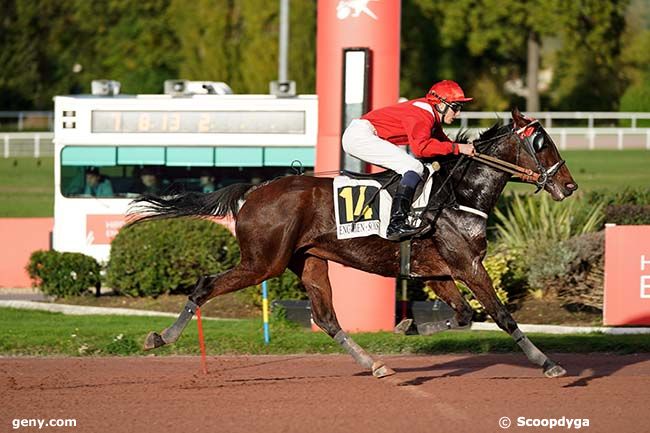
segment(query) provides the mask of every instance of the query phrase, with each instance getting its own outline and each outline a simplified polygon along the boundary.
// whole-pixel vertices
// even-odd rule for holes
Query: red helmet
[[[463,90],[456,81],[444,80],[434,84],[426,95],[427,100],[432,103],[446,102],[450,104],[456,102],[460,102],[460,103],[472,101],[474,99],[472,98],[465,97]]]

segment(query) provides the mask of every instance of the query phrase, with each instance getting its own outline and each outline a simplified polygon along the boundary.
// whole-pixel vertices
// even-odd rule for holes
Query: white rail
[[[45,156],[54,156],[53,132],[15,132],[13,133],[0,133],[0,137],[2,140],[3,151],[2,153],[4,158],[21,157],[32,157],[37,158]]]
[[[650,113],[646,112],[531,112],[526,115],[540,120],[548,132],[561,150],[572,149],[619,149],[650,149],[650,127],[646,127],[646,123],[650,123]],[[3,149],[2,154],[4,158],[17,157],[31,157],[52,156],[54,151],[52,132],[0,132]],[[460,128],[468,130],[474,136],[491,124],[485,120],[500,121],[506,124],[510,122],[511,116],[509,112],[469,112],[461,112],[460,121]],[[0,112],[0,118],[13,116],[18,119],[33,117],[42,117],[51,118],[51,112]],[[446,128],[449,137],[454,137],[459,128]]]

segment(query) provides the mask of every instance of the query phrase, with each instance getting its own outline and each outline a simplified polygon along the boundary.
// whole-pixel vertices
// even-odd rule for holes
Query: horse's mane
[[[483,151],[492,144],[492,139],[495,138],[509,130],[510,125],[503,125],[498,121],[488,129],[480,133],[479,138],[475,142],[475,148],[479,151]]]

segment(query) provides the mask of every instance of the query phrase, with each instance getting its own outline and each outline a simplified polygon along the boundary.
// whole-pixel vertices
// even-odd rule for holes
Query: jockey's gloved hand
[[[474,146],[471,142],[469,143],[457,143],[459,151],[459,154],[463,154],[465,155],[472,156],[475,154],[475,150]]]

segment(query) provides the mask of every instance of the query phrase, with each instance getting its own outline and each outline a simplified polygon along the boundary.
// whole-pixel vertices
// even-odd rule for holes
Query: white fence
[[[546,130],[561,150],[572,149],[645,149],[650,150],[650,128],[644,125],[650,126],[650,113],[631,112],[527,112],[526,115],[540,120]],[[507,112],[461,112],[460,121],[460,127],[476,134],[486,127],[478,128],[477,124],[482,121],[498,119],[507,125],[511,120],[511,114]],[[452,129],[448,131],[452,137],[458,129]],[[642,120],[644,127],[638,127]]]
[[[650,124],[650,113],[590,112],[537,112],[525,114],[540,120],[548,132],[561,150],[572,149],[645,149],[650,150],[650,127],[645,127],[645,123]],[[0,132],[0,138],[3,144],[3,158],[53,156],[53,132]],[[477,134],[494,120],[509,123],[511,116],[509,112],[461,112],[460,127],[469,130],[471,134]],[[454,137],[458,129],[447,128],[446,131],[450,137]],[[49,112],[39,112],[36,114],[47,117]],[[643,127],[639,127],[640,121],[644,122]]]
[[[3,142],[3,158],[22,157],[32,157],[36,158],[50,156],[54,155],[53,132],[18,132],[16,133],[0,133],[0,138]]]

